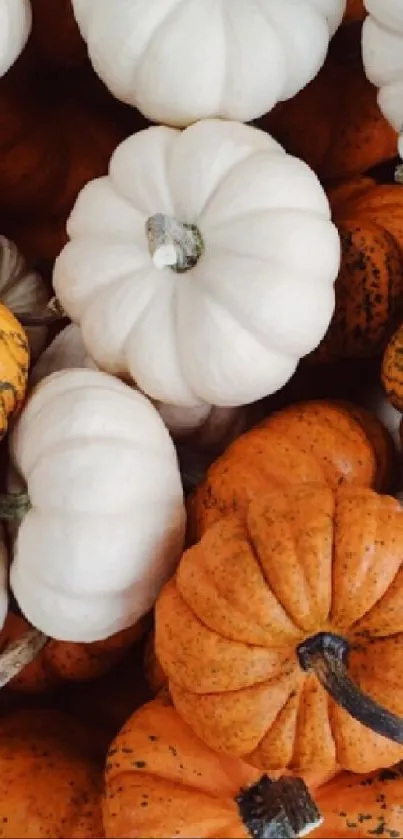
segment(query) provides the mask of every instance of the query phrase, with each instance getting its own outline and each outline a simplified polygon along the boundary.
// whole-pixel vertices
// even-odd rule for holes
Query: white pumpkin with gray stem
[[[316,176],[305,163],[287,154],[271,136],[248,125],[206,119],[181,132],[167,127],[153,127],[128,138],[116,149],[110,161],[109,174],[87,184],[81,192],[66,225],[70,239],[56,261],[53,279],[55,291],[66,313],[80,325],[85,348],[100,368],[128,378],[152,399],[178,406],[216,405],[233,406],[250,403],[281,388],[297,368],[298,361],[320,342],[329,324],[334,308],[334,285],[341,258],[338,232],[331,220],[328,200]]]
[[[22,519],[15,543],[10,575],[11,588],[22,611],[33,627],[48,636],[61,640],[87,643],[103,639],[135,623],[150,610],[161,587],[173,572],[183,546],[185,518],[182,487],[174,445],[159,415],[146,398],[113,377],[98,371],[79,369],[54,373],[35,388],[18,420],[11,438],[11,452],[14,466],[25,482],[27,494],[1,498],[0,511],[3,517],[12,517],[19,509]]]
[[[325,59],[329,42],[343,16],[347,0],[185,0],[72,0],[73,9],[95,71],[117,98],[137,108],[151,120],[167,125],[186,126],[202,118],[218,117],[249,121],[269,111],[277,102],[291,98],[317,74]]]

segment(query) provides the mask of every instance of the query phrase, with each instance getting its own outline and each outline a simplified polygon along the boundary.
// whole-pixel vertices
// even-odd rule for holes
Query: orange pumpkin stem
[[[403,719],[385,708],[366,694],[348,677],[347,670],[348,642],[342,637],[331,633],[323,632],[315,635],[303,642],[296,650],[300,665],[304,671],[310,671],[314,672],[319,681],[335,702],[342,707],[355,719],[363,725],[375,732],[399,744],[403,744]]]
[[[48,640],[47,636],[38,630],[32,628],[7,646],[0,656],[0,688],[4,687],[28,665],[32,662],[44,647]]]
[[[259,781],[240,793],[236,798],[241,818],[250,836],[256,839],[286,839],[305,836],[318,827],[323,820],[303,780],[299,778],[284,777],[272,782],[267,775],[263,775]]]

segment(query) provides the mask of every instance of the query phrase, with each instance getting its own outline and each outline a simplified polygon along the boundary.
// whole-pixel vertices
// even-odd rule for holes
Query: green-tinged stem
[[[162,213],[158,213],[149,218],[146,223],[146,233],[149,250],[156,268],[160,270],[169,268],[178,273],[184,273],[196,265],[204,250],[204,244],[202,236],[196,225],[183,223],[172,217]]]
[[[15,521],[22,520],[27,513],[31,508],[31,503],[27,493],[19,493],[15,494],[0,494],[0,520],[7,521]]]

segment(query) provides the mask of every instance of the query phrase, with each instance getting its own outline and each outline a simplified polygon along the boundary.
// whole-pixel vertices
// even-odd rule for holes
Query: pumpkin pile
[[[403,5],[401,0],[192,0],[0,0],[0,839],[109,839],[171,837],[239,839],[274,837],[403,838]]]

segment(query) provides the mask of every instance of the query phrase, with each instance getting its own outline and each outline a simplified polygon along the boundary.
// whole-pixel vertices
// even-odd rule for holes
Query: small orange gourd
[[[377,92],[364,73],[361,50],[361,23],[353,23],[348,26],[342,26],[331,42],[326,62],[315,78],[299,93],[291,99],[278,105],[257,123],[275,137],[289,152],[306,161],[323,180],[327,181],[355,176],[382,162],[397,157],[397,138],[396,133],[382,115],[377,103]]]
[[[51,710],[23,710],[1,717],[0,723],[0,839],[60,839],[65,836],[71,839],[102,839],[103,835],[101,806],[102,784],[102,761],[91,739],[91,732],[67,715]]]
[[[323,400],[314,400],[294,404],[273,414],[261,423],[235,440],[208,470],[206,476],[188,500],[188,523],[189,539],[194,542],[213,523],[229,513],[243,514],[250,500],[261,495],[268,488],[308,481],[324,482],[334,488],[343,482],[388,491],[393,459],[393,447],[387,431],[377,419],[366,411],[350,404]]]
[[[318,812],[301,779],[289,778],[273,784],[267,776],[240,761],[215,753],[199,740],[177,714],[169,701],[160,697],[141,708],[130,718],[110,746],[106,763],[106,791],[103,810],[105,836],[109,839],[121,839],[125,837],[142,837],[148,839],[165,836],[192,839],[207,839],[212,836],[224,839],[245,839],[263,836],[296,836],[309,834],[318,822]],[[293,804],[292,810],[287,811],[290,800]],[[287,809],[280,814],[281,804]],[[287,822],[286,813],[291,819],[291,824]]]
[[[36,657],[19,672],[8,684],[15,690],[30,693],[38,693],[51,689],[64,682],[79,682],[94,679],[105,673],[122,658],[128,649],[141,637],[147,625],[145,620],[104,640],[89,644],[71,643],[50,639]],[[4,627],[0,633],[0,653],[4,652],[12,643],[24,637],[29,630],[29,624],[21,617],[9,611]]]
[[[381,375],[382,384],[388,398],[391,403],[398,411],[403,412],[403,322],[391,338],[387,346],[383,355]]]
[[[155,608],[155,643],[157,656],[168,679],[169,691],[178,712],[199,737],[218,752],[239,757],[266,771],[288,768],[301,772],[319,767],[334,770],[337,766],[355,772],[372,771],[403,759],[403,688],[400,677],[403,664],[403,510],[397,500],[360,487],[344,485],[337,490],[316,483],[274,489],[251,502],[244,520],[232,515],[214,524],[197,544],[184,553],[174,578],[164,587]]]
[[[369,178],[360,178],[346,182],[328,192],[333,216],[339,230],[342,246],[341,268],[335,285],[336,299],[335,311],[328,331],[318,349],[310,357],[318,361],[333,361],[341,359],[373,357],[382,351],[403,313],[403,191],[400,185],[393,184],[381,185]]]

